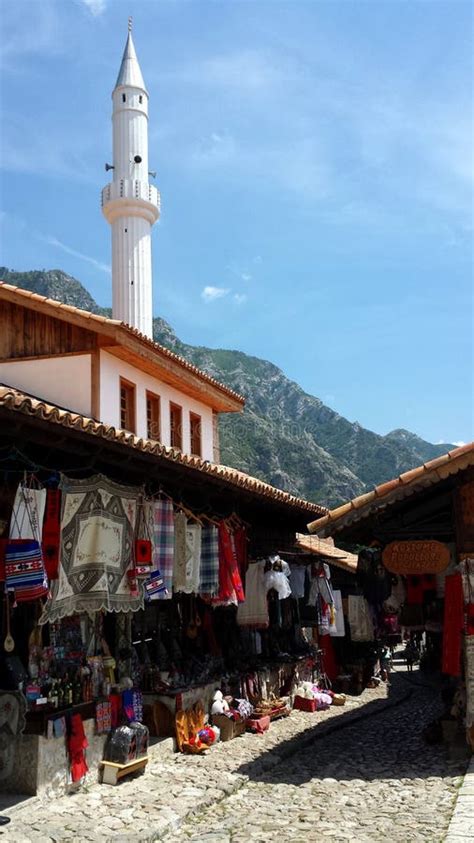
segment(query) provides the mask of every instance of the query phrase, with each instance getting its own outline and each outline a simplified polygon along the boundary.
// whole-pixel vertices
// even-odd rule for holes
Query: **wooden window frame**
[[[147,438],[152,439],[157,441],[161,441],[161,399],[159,395],[148,390],[146,390],[146,405],[147,427]],[[155,406],[155,418],[150,418],[149,409],[149,401]]]
[[[192,455],[202,458],[202,416],[190,410],[189,416],[190,428],[190,449]],[[194,428],[197,422],[197,430]],[[197,449],[194,445],[198,444]]]
[[[170,446],[182,451],[183,449],[183,410],[182,406],[170,401],[169,407],[170,423]],[[179,412],[179,424],[178,437],[176,434],[175,426],[173,423],[173,413]]]
[[[121,428],[130,432],[136,434],[136,384],[120,376],[119,398],[120,400],[120,424]],[[131,398],[130,405],[125,411],[128,417],[126,421],[132,423],[123,425],[122,408],[122,389],[125,389],[127,393]]]

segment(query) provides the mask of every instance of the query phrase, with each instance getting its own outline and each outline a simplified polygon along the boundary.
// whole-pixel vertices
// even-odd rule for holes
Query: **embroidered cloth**
[[[51,586],[51,595],[44,608],[40,623],[52,622],[79,612],[95,613],[102,610],[118,612],[134,611],[143,608],[144,599],[141,584],[137,594],[131,593],[128,571],[131,566],[137,503],[139,489],[116,484],[101,474],[85,480],[73,480],[62,477],[61,549],[59,575]]]
[[[265,586],[265,559],[254,563],[250,563],[246,573],[245,588],[246,600],[238,606],[237,615],[237,621],[238,625],[256,628],[267,628],[269,625],[269,615],[267,599],[267,592]]]

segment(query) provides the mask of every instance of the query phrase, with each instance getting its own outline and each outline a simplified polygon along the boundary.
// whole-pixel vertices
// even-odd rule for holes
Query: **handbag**
[[[16,538],[7,540],[5,550],[5,585],[6,589],[15,593],[16,602],[28,602],[47,595],[48,591],[48,585],[45,572],[41,545],[38,539],[38,532],[31,514],[28,502],[28,495],[24,493],[25,512],[28,518],[32,538]],[[19,523],[18,513],[14,508],[12,512],[12,522],[19,536],[21,531]],[[25,486],[21,486],[23,491]]]

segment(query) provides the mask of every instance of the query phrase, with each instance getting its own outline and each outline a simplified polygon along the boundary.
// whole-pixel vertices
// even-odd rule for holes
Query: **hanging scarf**
[[[199,594],[214,596],[218,593],[219,587],[219,540],[217,527],[212,524],[202,529],[201,546],[201,559],[199,589]]]
[[[445,586],[445,606],[444,615],[443,638],[442,672],[456,677],[461,675],[461,652],[464,606],[463,598],[462,577],[459,572],[446,577]]]
[[[61,493],[59,489],[47,489],[45,515],[43,523],[42,540],[43,553],[46,572],[50,581],[58,578],[60,541]]]
[[[169,499],[155,501],[152,506],[153,514],[152,532],[153,546],[153,567],[155,571],[160,571],[163,582],[166,592],[160,592],[160,599],[172,598],[174,556],[175,552],[175,527],[173,503]]]

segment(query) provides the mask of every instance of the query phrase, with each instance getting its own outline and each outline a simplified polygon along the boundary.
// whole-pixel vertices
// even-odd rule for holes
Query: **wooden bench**
[[[113,762],[105,761],[102,762],[102,783],[113,785],[117,784],[118,780],[132,773],[144,771],[149,759],[147,755],[146,756],[133,760],[125,764],[121,764]]]

